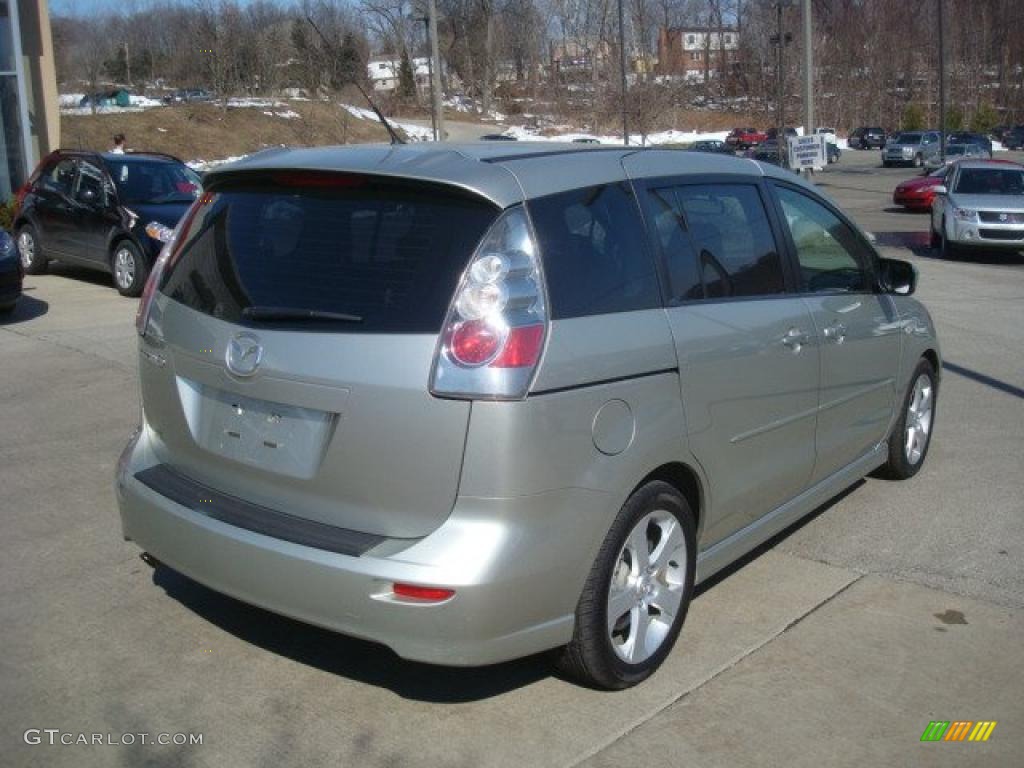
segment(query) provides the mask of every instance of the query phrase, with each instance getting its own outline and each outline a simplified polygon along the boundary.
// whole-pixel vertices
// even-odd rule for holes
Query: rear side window
[[[533,200],[528,205],[539,242],[551,304],[552,318],[558,319],[646,309],[660,306],[660,296],[654,264],[646,248],[646,237],[635,199],[627,184],[619,183],[580,189]]]
[[[670,277],[672,295],[675,300],[751,297],[783,293],[785,289],[783,267],[757,186],[749,184],[711,184],[707,185],[683,185],[652,190],[652,205],[662,211],[660,218],[655,211],[654,224],[658,230]]]
[[[190,230],[177,263],[162,284],[161,291],[170,298],[200,312],[234,323],[287,325],[289,321],[269,310],[286,310],[289,316],[304,311],[349,317],[302,323],[303,327],[360,332],[438,333],[460,276],[481,237],[497,215],[497,209],[486,202],[434,187],[426,188],[357,179],[346,187],[325,186],[322,175],[317,185],[298,183],[293,189],[270,186],[232,186],[213,191]]]
[[[40,177],[40,184],[46,189],[70,196],[72,192],[77,175],[77,164],[74,158],[64,158],[47,168]]]

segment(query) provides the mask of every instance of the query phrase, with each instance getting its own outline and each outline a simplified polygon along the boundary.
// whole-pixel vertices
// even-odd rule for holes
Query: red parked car
[[[916,177],[900,183],[895,189],[893,195],[894,204],[916,211],[930,211],[934,197],[934,189],[943,184],[946,175],[952,166],[948,164],[924,176]]]
[[[726,143],[729,147],[734,149],[745,150],[760,144],[767,138],[767,134],[759,131],[753,128],[735,128],[725,139]]]
[[[923,176],[916,177],[900,183],[895,189],[893,195],[894,204],[905,207],[909,210],[926,212],[930,210],[935,196],[934,192],[935,188],[943,184],[946,176],[957,163],[951,163]],[[991,162],[1012,163],[1008,160],[997,159]]]

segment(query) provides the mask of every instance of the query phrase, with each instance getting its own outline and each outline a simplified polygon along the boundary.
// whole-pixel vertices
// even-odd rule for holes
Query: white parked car
[[[825,135],[827,144],[837,144],[837,134],[835,128],[829,127],[819,127],[815,129],[815,135]]]

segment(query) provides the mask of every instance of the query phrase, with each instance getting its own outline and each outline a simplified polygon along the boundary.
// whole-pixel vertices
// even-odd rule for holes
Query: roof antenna
[[[368,94],[359,83],[357,79],[353,79],[352,82],[357,88],[369,105],[390,136],[392,145],[407,143],[398,134],[373,101]],[[333,45],[325,36],[314,21],[311,16],[307,15],[306,19],[319,36],[332,58],[338,59],[338,53]]]

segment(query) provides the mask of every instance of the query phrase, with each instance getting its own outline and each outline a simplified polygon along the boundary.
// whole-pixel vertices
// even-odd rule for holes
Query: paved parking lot
[[[401,661],[384,649],[290,621],[218,595],[163,567],[151,570],[121,538],[111,482],[116,458],[138,416],[133,321],[135,302],[119,298],[105,277],[63,267],[26,281],[26,295],[13,319],[0,327],[0,754],[5,765],[239,765],[480,766],[661,765],[734,766],[1020,765],[1024,747],[1024,372],[1024,257],[1014,255],[943,263],[927,247],[927,216],[891,211],[890,190],[913,170],[877,169],[878,152],[849,152],[817,181],[877,237],[885,254],[913,260],[921,271],[920,295],[933,311],[946,359],[932,453],[918,478],[903,484],[869,478],[699,592],[675,652],[657,676],[632,691],[610,694],[584,690],[549,674],[546,659],[533,658],[481,670],[446,670]],[[72,734],[202,733],[202,746],[25,744],[25,730],[49,728]],[[998,724],[987,744],[919,743],[930,720],[996,720]]]

